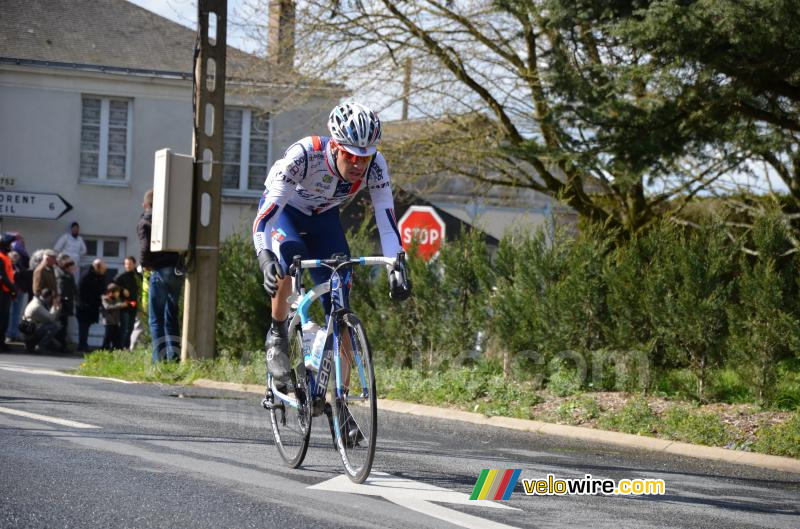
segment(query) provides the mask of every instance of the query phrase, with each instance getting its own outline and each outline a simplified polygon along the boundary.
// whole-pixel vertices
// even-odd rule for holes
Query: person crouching
[[[61,328],[58,309],[54,304],[54,292],[48,288],[43,288],[27,305],[24,312],[23,320],[26,324],[21,324],[20,328],[25,329],[23,337],[27,352],[52,353],[63,351],[63,345],[56,340],[56,336]]]

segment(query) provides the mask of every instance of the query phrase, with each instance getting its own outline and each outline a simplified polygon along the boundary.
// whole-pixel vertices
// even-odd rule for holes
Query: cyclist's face
[[[354,183],[362,178],[371,160],[371,156],[361,157],[353,155],[339,147],[337,151],[336,162],[338,171],[349,183]]]

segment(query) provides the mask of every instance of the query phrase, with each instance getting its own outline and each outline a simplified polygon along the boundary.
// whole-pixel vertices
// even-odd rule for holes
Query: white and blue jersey
[[[268,173],[253,227],[253,239],[257,254],[266,248],[272,250],[287,270],[295,254],[305,259],[329,258],[334,253],[350,253],[339,219],[338,206],[351,198],[364,187],[369,190],[384,257],[395,257],[402,248],[395,218],[392,192],[387,164],[381,153],[377,151],[361,180],[354,183],[347,182],[338,172],[329,137],[313,136],[302,139],[288,148],[281,159],[275,162]],[[324,281],[330,274],[324,269],[311,269],[315,284]]]

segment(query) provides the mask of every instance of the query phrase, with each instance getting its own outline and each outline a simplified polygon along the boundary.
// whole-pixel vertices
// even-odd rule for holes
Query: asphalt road
[[[379,442],[372,476],[365,486],[354,488],[342,474],[340,461],[332,446],[327,424],[317,419],[307,460],[299,470],[285,468],[272,442],[267,416],[257,395],[187,387],[123,383],[88,378],[59,376],[57,371],[77,365],[80,359],[0,354],[0,524],[1,528],[150,527],[235,528],[366,527],[397,528],[422,527],[591,527],[800,528],[800,475],[568,440],[541,435],[379,411]],[[541,479],[552,473],[558,478],[649,478],[665,480],[665,496],[525,496],[521,479],[508,502],[472,502],[467,499],[483,468],[521,468],[522,479]],[[73,421],[60,425],[51,419]]]

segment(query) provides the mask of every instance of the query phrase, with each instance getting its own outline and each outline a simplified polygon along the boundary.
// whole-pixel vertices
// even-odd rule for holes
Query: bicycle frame
[[[313,302],[325,294],[331,292],[331,301],[330,312],[327,318],[326,335],[318,374],[314,376],[313,372],[309,373],[310,389],[312,403],[324,401],[330,379],[331,369],[335,369],[335,386],[334,390],[336,398],[344,398],[341,370],[340,337],[340,319],[343,312],[347,310],[343,304],[343,289],[350,276],[348,269],[343,280],[339,271],[343,268],[359,265],[375,266],[380,265],[394,266],[397,262],[396,258],[376,257],[361,257],[349,259],[301,260],[296,256],[289,273],[292,277],[292,288],[293,294],[289,299],[292,316],[287,324],[290,331],[298,325],[302,325],[309,320],[308,309]],[[317,285],[310,290],[304,291],[301,280],[302,269],[325,267],[331,269],[331,276],[328,282]],[[269,387],[275,397],[290,407],[299,408],[300,404],[295,397],[281,392],[276,387],[273,379],[269,375]],[[348,401],[365,400],[367,396],[346,396]],[[357,366],[362,382],[365,376],[359,360]],[[332,341],[332,347],[327,346]]]

